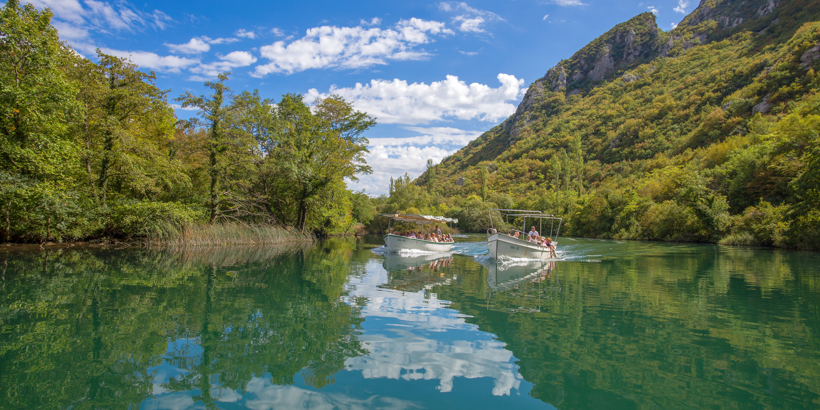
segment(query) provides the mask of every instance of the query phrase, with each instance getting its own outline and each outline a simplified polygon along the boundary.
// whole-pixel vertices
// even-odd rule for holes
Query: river
[[[0,409],[256,409],[301,408],[390,409],[517,408],[559,409],[736,408],[806,409],[820,407],[820,254],[762,249],[743,249],[706,245],[626,242],[561,238],[558,262],[492,261],[481,235],[460,236],[451,255],[384,254],[379,238],[326,240],[314,246],[243,248],[3,251],[0,260]]]

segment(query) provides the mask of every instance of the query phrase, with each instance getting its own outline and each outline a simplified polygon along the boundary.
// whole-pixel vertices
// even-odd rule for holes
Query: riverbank
[[[206,246],[245,245],[267,245],[298,242],[309,243],[316,241],[316,237],[311,232],[303,232],[292,228],[261,224],[223,223],[210,224],[191,223],[179,225],[166,224],[146,235],[123,238],[113,237],[104,237],[83,241],[54,242],[50,241],[39,243],[0,243],[0,250],[23,250],[77,248],[118,248],[164,246]]]

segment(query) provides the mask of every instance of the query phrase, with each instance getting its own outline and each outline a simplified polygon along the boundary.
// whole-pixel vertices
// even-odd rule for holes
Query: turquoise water
[[[588,409],[679,408],[820,408],[820,254],[713,246],[560,239],[558,261],[551,263],[521,260],[492,261],[480,235],[460,237],[451,254],[385,254],[378,237],[361,240],[329,240],[312,247],[178,249],[174,250],[74,250],[0,253],[0,408],[104,409],[443,408],[537,408]]]

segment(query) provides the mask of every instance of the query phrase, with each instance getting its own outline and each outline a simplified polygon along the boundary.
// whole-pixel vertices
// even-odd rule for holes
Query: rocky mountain
[[[639,239],[716,241],[722,238],[755,236],[748,230],[765,215],[783,232],[807,226],[814,226],[818,234],[810,240],[801,239],[789,246],[820,246],[820,213],[797,222],[797,208],[810,213],[804,205],[809,192],[820,192],[820,170],[820,147],[820,78],[814,72],[820,68],[820,0],[704,0],[669,33],[658,28],[653,13],[644,13],[614,27],[533,81],[514,114],[417,179],[416,184],[428,186],[452,184],[460,176],[467,181],[459,195],[503,193],[519,207],[579,216],[567,226],[574,235]],[[788,244],[786,233],[752,241],[761,244]]]

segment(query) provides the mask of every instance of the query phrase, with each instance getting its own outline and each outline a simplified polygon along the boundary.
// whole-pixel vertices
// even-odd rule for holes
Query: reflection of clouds
[[[440,380],[439,391],[451,392],[454,377],[464,377],[470,379],[488,377],[495,379],[493,395],[510,395],[511,390],[519,388],[521,377],[517,370],[512,353],[504,348],[504,344],[496,340],[467,341],[463,340],[448,341],[426,339],[409,331],[396,329],[392,331],[400,337],[392,338],[377,334],[373,335],[367,334],[360,338],[369,352],[368,356],[348,359],[345,364],[348,368],[362,371],[364,378],[381,378],[411,380]]]
[[[364,378],[380,378],[410,380],[440,380],[439,391],[451,392],[454,377],[464,377],[470,379],[488,377],[494,379],[493,396],[510,395],[512,389],[518,390],[522,379],[512,353],[504,348],[506,344],[493,339],[493,335],[480,331],[477,326],[467,323],[459,312],[448,308],[449,302],[437,299],[437,295],[421,291],[413,293],[383,289],[378,286],[388,282],[388,273],[375,261],[371,261],[366,267],[367,274],[349,279],[350,300],[357,298],[367,298],[367,305],[361,308],[364,317],[392,318],[389,329],[367,329],[359,338],[371,354],[348,359],[345,364],[348,369],[361,371]],[[469,332],[470,340],[455,340],[465,332]],[[433,332],[438,335],[435,340],[425,336]]]
[[[235,390],[223,387],[211,387],[210,392],[211,397],[221,402],[236,402],[242,399],[242,395],[236,392]]]
[[[277,409],[406,409],[419,407],[413,403],[393,398],[381,396],[372,396],[366,399],[355,399],[342,394],[326,393],[308,390],[293,386],[278,386],[270,384],[269,379],[255,378],[248,383],[246,391],[254,395],[256,399],[248,399],[245,403],[247,408],[256,410]]]
[[[207,407],[202,403],[195,403],[192,397],[186,393],[172,393],[150,398],[143,401],[140,406],[140,409],[146,410],[165,409],[173,410],[192,409],[204,409]]]

